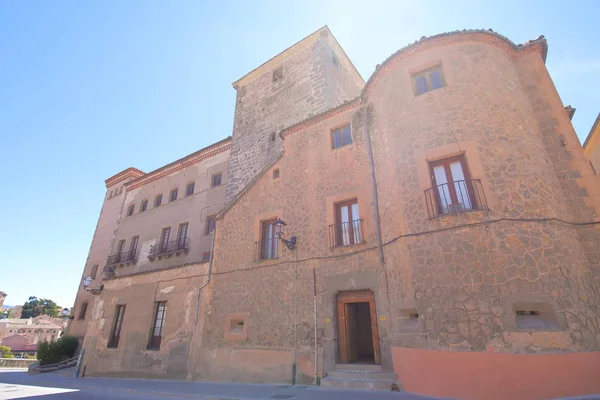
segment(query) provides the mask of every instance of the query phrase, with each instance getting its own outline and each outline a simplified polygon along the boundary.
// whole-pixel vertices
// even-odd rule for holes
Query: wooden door
[[[381,364],[381,359],[380,346],[377,322],[377,317],[373,292],[369,290],[340,292],[337,296],[337,313],[338,341],[338,357],[339,363],[348,363],[357,359],[357,350],[353,336],[353,329],[350,329],[356,318],[356,310],[352,307],[348,307],[349,304],[354,303],[367,302],[369,305],[374,355],[374,364]]]

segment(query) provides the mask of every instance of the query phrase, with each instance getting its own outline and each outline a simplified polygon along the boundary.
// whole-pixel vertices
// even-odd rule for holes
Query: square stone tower
[[[282,52],[233,83],[237,93],[234,122],[232,147],[228,170],[228,183],[226,200],[230,201],[267,165],[281,153],[283,145],[278,133],[284,128],[291,126],[307,118],[324,112],[358,96],[364,85],[364,81],[352,63],[331,33],[327,25]]]

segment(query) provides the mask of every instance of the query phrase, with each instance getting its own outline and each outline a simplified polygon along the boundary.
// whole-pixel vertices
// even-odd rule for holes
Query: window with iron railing
[[[272,219],[261,222],[261,240],[255,243],[255,260],[269,260],[278,258],[278,237],[277,233],[279,228],[277,224],[276,225],[277,218]]]
[[[471,211],[487,209],[487,203],[480,180],[475,179],[471,179],[470,174],[463,155],[457,156],[435,161],[430,163],[430,167],[432,184],[432,188],[425,190],[426,201],[429,217],[432,218],[442,215],[461,213]]]
[[[148,256],[152,261],[155,257],[170,254],[174,254],[178,255],[182,252],[187,253],[189,250],[189,239],[187,235],[188,231],[188,223],[184,223],[179,225],[177,237],[175,240],[170,241],[171,228],[169,227],[163,228],[158,244],[151,246]]]
[[[329,226],[329,237],[330,247],[347,246],[363,243],[362,219],[360,219],[359,208],[357,199],[354,199],[335,204],[335,224]]]

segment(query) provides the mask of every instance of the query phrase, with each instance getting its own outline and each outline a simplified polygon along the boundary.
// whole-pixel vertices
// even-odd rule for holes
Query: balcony
[[[150,260],[154,260],[156,258],[160,259],[163,257],[169,258],[173,255],[179,256],[182,253],[187,253],[189,250],[189,238],[185,238],[158,244],[151,246],[148,257]]]
[[[444,184],[438,185],[429,189],[425,190],[426,203],[429,216],[430,219],[445,215],[449,215],[474,211],[479,211],[488,209],[484,191],[480,180],[476,179],[470,180],[462,180]]]
[[[108,257],[107,265],[111,266],[119,264],[126,265],[133,264],[137,262],[137,250],[133,250],[133,251],[117,253],[112,255]]]
[[[279,254],[279,245],[278,238],[271,238],[266,240],[255,242],[254,259],[256,261],[277,259]]]
[[[329,226],[329,243],[331,248],[337,247],[357,245],[363,243],[363,219],[356,219],[358,220],[351,221],[330,225]]]

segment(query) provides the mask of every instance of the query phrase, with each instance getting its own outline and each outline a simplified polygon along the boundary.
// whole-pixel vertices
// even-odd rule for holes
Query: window
[[[187,235],[189,223],[183,223],[179,225],[179,228],[177,242],[177,248],[180,249],[185,249],[186,247]]]
[[[178,193],[178,189],[173,189],[170,193],[170,200],[171,202],[177,200]]]
[[[362,228],[357,199],[350,200],[335,204],[336,221],[335,228],[335,245],[340,246],[344,246],[358,244],[362,242]]]
[[[123,258],[123,253],[126,241],[127,240],[123,239],[119,241],[117,246],[117,250],[115,254],[116,256],[115,262],[120,262]]]
[[[463,155],[456,156],[432,162],[431,161],[430,166],[433,189],[438,210],[440,214],[447,214],[467,211],[477,209],[473,188],[473,183],[470,179],[469,172]]]
[[[191,195],[194,193],[195,184],[193,181],[186,186],[186,196],[190,196]]]
[[[79,310],[78,320],[84,320],[85,318],[86,313],[88,305],[88,303],[89,302],[85,301],[81,304],[80,312]]]
[[[164,321],[166,317],[166,301],[161,302],[155,302],[156,308],[155,306],[154,322],[152,326],[152,330],[147,349],[155,350],[159,350],[161,342],[163,326],[164,326]]]
[[[222,173],[216,173],[218,174],[214,174],[212,177],[211,187],[216,187],[221,185],[222,181]]]
[[[97,272],[98,268],[98,265],[94,265],[92,268],[90,275],[90,276],[92,279],[96,279]]]
[[[137,253],[138,246],[139,240],[139,236],[134,236],[133,238],[132,236],[130,247],[130,259],[134,259]]]
[[[213,234],[214,231],[216,226],[216,215],[209,215],[211,216],[207,216],[206,222],[205,233],[207,235]]]
[[[277,218],[261,222],[261,241],[259,242],[260,254],[260,259],[265,260],[272,259],[276,259],[278,256],[278,238],[277,233],[279,228],[276,224]]]
[[[335,67],[339,67],[339,60],[336,54],[332,51],[332,62]]]
[[[348,125],[341,128],[336,129],[331,131],[331,140],[332,148],[334,149],[348,145],[352,143],[351,127]]]
[[[244,313],[238,313],[232,314],[226,316],[225,337],[226,340],[233,340],[237,341],[242,340],[246,340],[248,335],[249,315]]]
[[[431,68],[413,75],[413,82],[415,93],[417,96],[430,91],[438,89],[446,85],[445,84],[441,70],[441,66],[438,66]]]
[[[281,66],[273,72],[273,73],[272,79],[274,83],[283,79],[283,66]]]
[[[161,252],[165,252],[167,251],[171,227],[167,227],[162,229],[160,243],[160,248]]]
[[[117,305],[116,307],[115,316],[107,348],[116,348],[118,347],[121,330],[125,311],[126,305]]]
[[[143,200],[141,203],[140,212],[143,212],[147,210],[148,202],[148,200]]]
[[[275,179],[279,178],[280,174],[280,170],[278,168],[273,170],[273,179]]]
[[[159,207],[161,205],[162,201],[162,194],[160,194],[155,197],[154,206],[155,207]]]
[[[276,139],[276,133],[274,132],[272,132],[270,136],[271,143],[272,141],[273,143]]]
[[[130,216],[134,215],[135,205],[133,204],[129,206],[127,215]]]
[[[202,258],[201,261],[204,262],[210,262],[211,252],[203,252]]]
[[[524,310],[516,310],[516,327],[521,330],[555,330],[559,328],[551,313],[544,313],[537,310],[531,310],[528,309]]]

